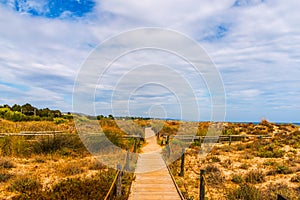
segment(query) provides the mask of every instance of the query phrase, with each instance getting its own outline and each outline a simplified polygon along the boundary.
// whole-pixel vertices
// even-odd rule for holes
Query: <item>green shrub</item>
[[[227,197],[228,200],[238,200],[236,199],[243,200],[259,200],[264,199],[262,193],[257,189],[253,186],[248,184],[242,184],[236,189],[232,190],[228,192]]]
[[[267,149],[262,149],[258,152],[257,156],[264,158],[280,158],[284,156],[285,151],[280,149],[269,150]]]
[[[263,165],[268,166],[273,166],[277,164],[275,161],[267,161],[263,163]]]
[[[65,123],[68,121],[66,119],[62,118],[53,118],[53,120],[55,124],[60,124]]]
[[[245,175],[245,181],[248,183],[261,183],[265,181],[265,174],[259,170],[253,170],[249,172]]]
[[[292,170],[290,170],[288,166],[282,165],[278,165],[275,167],[276,169],[277,174],[289,174],[293,173]]]
[[[233,175],[232,179],[230,180],[233,182],[239,184],[243,182],[243,177],[240,175]]]
[[[294,172],[287,166],[285,165],[280,165],[276,163],[274,167],[274,169],[270,170],[267,175],[271,175],[282,174],[290,174]]]

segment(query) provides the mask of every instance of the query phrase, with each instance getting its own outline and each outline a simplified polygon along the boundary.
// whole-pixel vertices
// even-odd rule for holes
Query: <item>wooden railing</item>
[[[104,200],[108,200],[112,198],[113,197],[121,197],[122,193],[122,176],[124,171],[127,170],[129,171],[130,163],[130,149],[133,149],[133,153],[136,153],[137,148],[139,141],[140,140],[135,139],[135,141],[133,145],[129,148],[127,148],[127,152],[123,165],[122,164],[118,164],[117,167],[117,171],[114,179],[104,199]],[[131,137],[126,137],[129,138]],[[138,138],[137,136],[136,138]]]
[[[62,131],[22,131],[18,133],[0,133],[0,137],[13,136],[52,136],[56,134],[60,134],[65,132]]]
[[[121,186],[122,188],[121,182],[122,182],[121,178],[122,174],[122,166],[120,169],[120,165],[118,165],[118,169],[114,179],[110,187],[110,188],[105,197],[104,200],[109,200],[112,196],[113,195],[119,197],[120,197],[122,193]]]
[[[245,139],[253,138],[264,139],[271,139],[272,137],[268,135],[229,135],[211,136],[202,136],[184,135],[173,135],[169,136],[163,136],[163,143],[168,144],[169,142],[169,140],[176,139],[184,141],[192,142],[199,141],[199,144],[203,143],[206,139],[207,141],[211,140],[218,143],[225,141],[227,141],[229,142],[229,146],[233,141],[239,141]]]

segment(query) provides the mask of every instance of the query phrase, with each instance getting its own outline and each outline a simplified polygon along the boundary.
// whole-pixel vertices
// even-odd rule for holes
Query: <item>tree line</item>
[[[35,107],[28,103],[27,103],[23,105],[14,104],[13,106],[5,105],[0,105],[0,118],[1,118],[12,121],[40,121],[42,120],[53,121],[54,119],[61,118],[69,119],[72,118],[71,112],[66,115],[63,115],[61,111],[59,110],[52,110],[48,108],[44,108],[40,109]]]

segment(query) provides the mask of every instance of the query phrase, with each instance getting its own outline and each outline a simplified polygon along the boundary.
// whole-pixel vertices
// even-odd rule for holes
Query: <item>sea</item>
[[[298,126],[300,126],[300,122],[272,122],[270,123],[279,124],[292,124]],[[232,123],[240,123],[247,124],[252,123],[256,125],[260,123],[261,122],[229,122]]]

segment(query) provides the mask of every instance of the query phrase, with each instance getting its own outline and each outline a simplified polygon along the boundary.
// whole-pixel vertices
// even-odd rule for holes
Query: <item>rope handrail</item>
[[[114,179],[112,184],[111,185],[111,186],[104,199],[104,200],[108,200],[109,197],[115,185],[120,172],[120,170],[118,170],[116,175]]]
[[[125,159],[127,159],[127,155],[125,155],[124,164],[123,162],[122,168],[121,170],[117,170],[116,176],[115,177],[110,187],[110,188],[105,197],[104,200],[108,200],[108,199],[112,192],[116,184],[119,174],[123,171],[124,171],[124,169],[126,165],[127,160]],[[130,151],[131,147],[132,149],[134,145],[132,145],[129,149],[128,147],[128,151]]]

